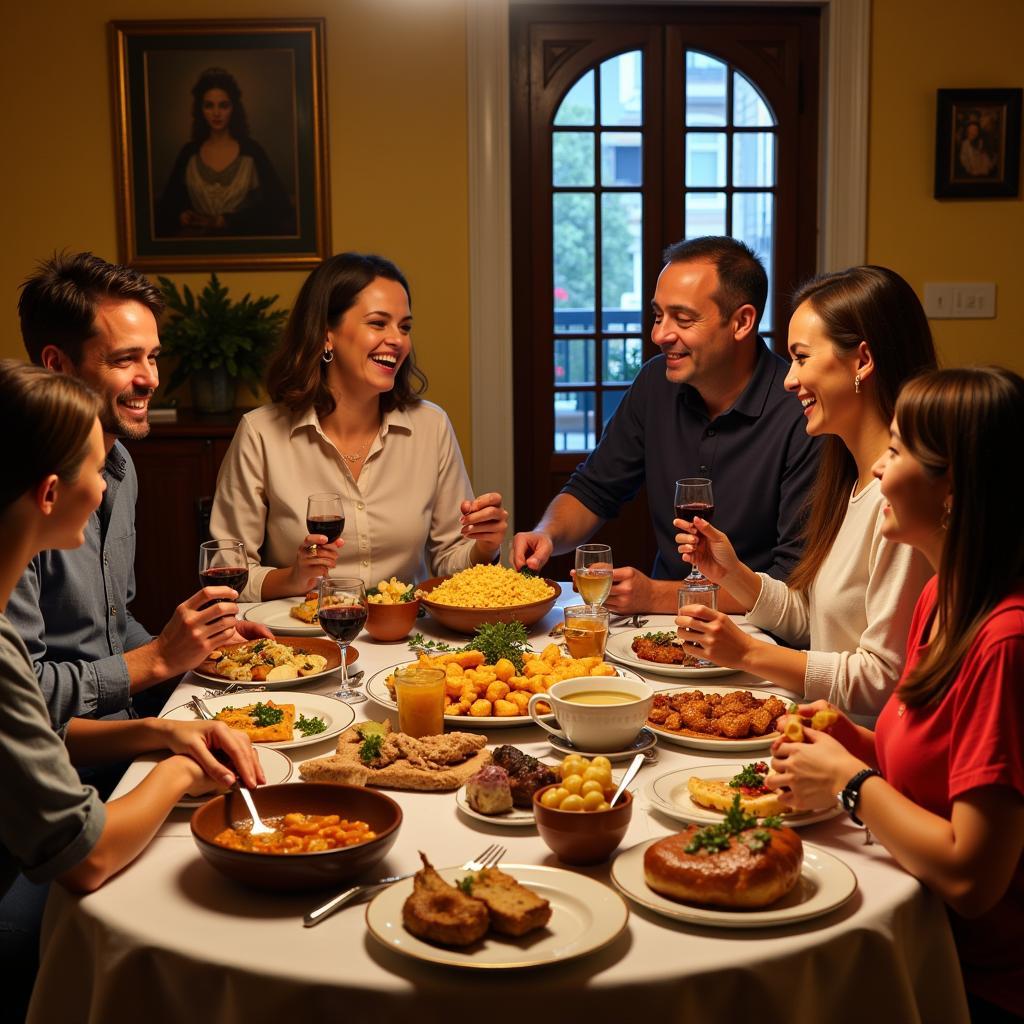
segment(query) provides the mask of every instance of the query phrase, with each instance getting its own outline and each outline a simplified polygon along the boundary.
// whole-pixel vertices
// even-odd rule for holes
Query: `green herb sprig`
[[[284,712],[279,708],[275,708],[261,702],[254,705],[249,714],[250,719],[254,722],[257,727],[263,727],[272,726],[280,723],[284,717]]]
[[[695,833],[685,848],[686,853],[697,853],[703,849],[711,853],[720,852],[728,848],[731,837],[758,826],[758,820],[756,816],[747,815],[740,806],[740,794],[734,796],[732,805],[726,813],[722,822],[717,824],[708,826]],[[755,853],[771,842],[771,833],[768,829],[777,829],[782,827],[781,817],[773,816],[761,820],[762,828],[741,840]]]
[[[766,763],[760,761],[745,765],[741,771],[729,781],[729,786],[733,788],[745,787],[755,789],[763,787],[765,778],[769,770]]]
[[[295,723],[295,727],[305,737],[317,734],[326,731],[326,724],[323,718],[319,717],[312,717],[308,718],[300,714]]]
[[[665,646],[674,643],[679,639],[677,633],[666,631],[658,631],[656,632],[650,632],[640,635],[640,638],[648,640],[660,646]]]
[[[485,656],[485,663],[494,665],[502,658],[511,661],[515,667],[517,674],[522,674],[525,668],[523,654],[532,650],[529,644],[527,631],[521,622],[483,624],[477,628],[475,636],[465,649],[481,651]]]
[[[383,734],[374,733],[366,737],[360,747],[359,756],[363,763],[368,764],[382,755]]]
[[[465,649],[461,647],[454,647],[447,643],[442,641],[427,640],[421,632],[411,635],[408,641],[409,648],[420,649],[430,652],[441,653],[456,653]]]

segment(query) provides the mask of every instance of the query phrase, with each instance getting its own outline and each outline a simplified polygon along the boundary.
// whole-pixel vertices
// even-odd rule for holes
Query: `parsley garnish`
[[[472,887],[474,880],[474,875],[469,875],[456,881],[456,886],[464,893],[469,896],[472,896]]]
[[[408,643],[411,648],[418,648],[439,653],[455,653],[465,649],[464,648],[454,647],[442,641],[427,640],[422,633],[416,633],[410,637]]]
[[[734,788],[747,787],[756,789],[762,787],[769,769],[765,762],[756,762],[745,765],[741,772],[730,780],[729,786]]]
[[[743,812],[740,805],[740,796],[738,792],[734,797],[732,805],[720,824],[711,825],[697,831],[685,848],[685,853],[696,853],[703,849],[711,853],[719,852],[728,848],[731,837],[758,825],[758,819]],[[781,828],[781,819],[777,816],[763,819],[761,829],[740,839],[755,853],[771,842],[771,833],[766,829]]]
[[[364,763],[368,763],[381,756],[382,752],[383,735],[375,733],[366,737],[360,747],[359,754],[360,758]]]
[[[326,730],[326,724],[322,718],[316,717],[306,718],[304,715],[300,715],[295,723],[295,727],[305,736],[315,735]]]
[[[269,641],[265,637],[255,642],[252,648],[252,653],[257,654],[262,651]]]
[[[675,633],[666,631],[659,631],[657,632],[650,632],[640,635],[640,638],[648,640],[660,646],[665,646],[677,642],[679,636]]]
[[[261,727],[272,726],[278,724],[283,720],[284,712],[279,708],[271,707],[267,704],[261,703],[257,703],[249,713],[249,717],[257,727]]]

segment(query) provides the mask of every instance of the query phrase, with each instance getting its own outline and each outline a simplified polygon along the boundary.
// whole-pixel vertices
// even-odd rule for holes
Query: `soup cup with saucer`
[[[527,711],[535,722],[552,735],[580,749],[599,752],[613,752],[625,749],[635,740],[646,721],[653,702],[654,689],[641,680],[618,677],[580,677],[560,681],[552,685],[547,692],[531,695]],[[556,728],[541,720],[537,705],[541,700],[549,703],[560,728]]]

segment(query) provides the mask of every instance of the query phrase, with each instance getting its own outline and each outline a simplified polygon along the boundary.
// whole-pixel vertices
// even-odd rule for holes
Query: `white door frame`
[[[511,238],[510,211],[509,8],[517,0],[467,0],[468,178],[469,268],[471,384],[472,476],[476,492],[500,490],[510,511],[514,505]],[[821,125],[818,268],[822,271],[863,263],[866,251],[868,122],[871,0],[805,0],[823,8],[822,32]],[[765,6],[779,5],[781,0],[752,0]],[[746,2],[751,0],[716,0],[721,3]]]

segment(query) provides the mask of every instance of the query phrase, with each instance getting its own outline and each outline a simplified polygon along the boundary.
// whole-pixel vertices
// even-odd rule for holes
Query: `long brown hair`
[[[823,323],[826,333],[838,355],[854,353],[862,341],[867,343],[876,366],[866,401],[871,395],[883,423],[890,424],[901,384],[913,375],[936,367],[936,356],[927,318],[913,289],[900,275],[886,267],[867,265],[819,276],[803,284],[793,297],[793,310],[807,301]],[[814,580],[839,531],[843,517],[839,510],[845,508],[858,475],[855,460],[841,439],[832,434],[824,439],[818,473],[807,500],[803,553],[787,582],[792,589],[806,591]]]
[[[938,633],[919,662],[899,686],[899,697],[909,706],[920,707],[939,700],[947,691],[986,617],[1024,575],[1024,528],[1021,523],[1021,509],[1024,504],[1024,477],[1019,471],[1020,452],[1024,446],[1024,379],[1011,370],[988,366],[934,371],[909,382],[899,396],[895,416],[903,447],[932,475],[950,474],[952,501],[938,573]]]
[[[359,293],[378,277],[398,282],[412,301],[407,280],[394,263],[380,256],[346,252],[327,259],[309,275],[302,287],[289,317],[281,345],[267,369],[267,390],[272,400],[283,404],[295,413],[306,413],[312,406],[321,418],[335,410],[336,401],[327,384],[327,366],[322,361],[326,332],[337,328],[345,312],[354,304]],[[380,395],[381,412],[404,408],[419,401],[427,386],[427,378],[416,365],[412,349],[398,371],[393,389]]]
[[[74,482],[88,450],[88,442],[102,405],[93,391],[80,380],[33,365],[12,360],[0,360],[0,435],[9,439],[24,439],[8,446],[3,474],[0,474],[0,517],[23,495],[50,474],[55,474],[63,481]]]

